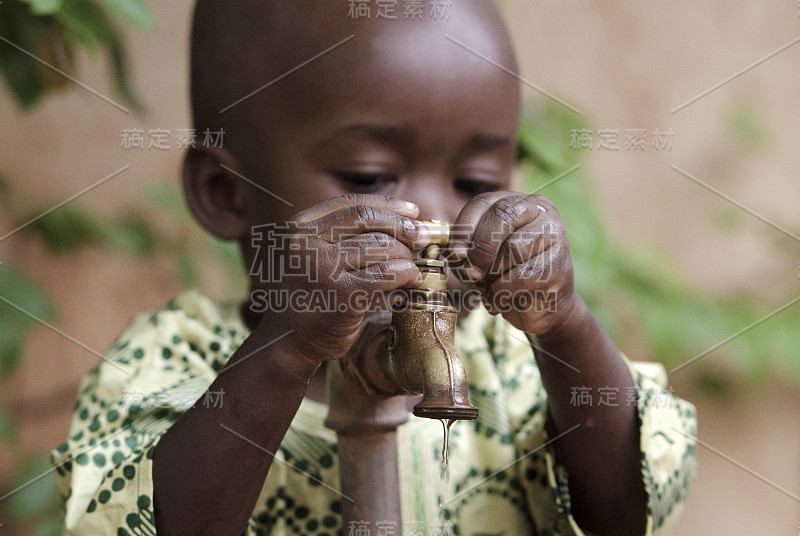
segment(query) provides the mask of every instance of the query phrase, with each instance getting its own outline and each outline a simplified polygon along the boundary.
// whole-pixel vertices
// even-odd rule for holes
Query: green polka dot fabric
[[[570,514],[568,475],[556,460],[548,432],[547,397],[526,336],[480,308],[459,324],[456,343],[467,368],[471,401],[481,410],[476,421],[456,421],[451,430],[449,480],[441,480],[442,423],[412,416],[398,431],[403,527],[342,527],[336,434],[322,425],[328,411],[324,405],[304,400],[277,454],[244,535],[308,535],[329,536],[354,534],[432,536],[444,533],[456,536],[495,534],[584,535]],[[196,290],[182,294],[157,312],[136,316],[100,364],[83,379],[67,440],[52,453],[57,485],[66,505],[64,535],[156,535],[153,508],[152,457],[158,440],[188,408],[202,406],[210,411],[224,403],[224,393],[209,392],[212,381],[248,334],[234,306],[218,306]],[[636,404],[641,430],[642,476],[648,495],[647,535],[666,535],[681,509],[695,471],[694,442],[697,419],[692,405],[665,392],[666,374],[660,364],[630,363],[636,389],[630,393],[585,393],[575,403]]]

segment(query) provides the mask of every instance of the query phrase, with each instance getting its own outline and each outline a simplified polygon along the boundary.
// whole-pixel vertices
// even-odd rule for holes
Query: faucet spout
[[[414,407],[413,412],[416,416],[437,419],[475,419],[479,411],[469,401],[466,375],[463,363],[454,345],[456,311],[447,306],[426,306],[410,302],[402,309],[396,309],[393,313],[389,350],[391,370],[398,384],[407,392],[423,396],[422,401]]]

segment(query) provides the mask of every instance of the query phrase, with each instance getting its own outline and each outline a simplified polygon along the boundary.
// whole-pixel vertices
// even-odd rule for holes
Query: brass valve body
[[[479,410],[471,405],[468,398],[467,380],[463,363],[455,348],[455,330],[458,312],[447,303],[447,276],[444,262],[438,259],[441,247],[447,246],[450,235],[449,224],[433,220],[426,223],[431,235],[431,242],[423,252],[422,258],[414,261],[424,276],[420,288],[408,289],[408,297],[393,307],[389,348],[390,367],[397,382],[406,391],[423,396],[423,400],[414,407],[414,414],[420,417],[443,419],[475,419]]]

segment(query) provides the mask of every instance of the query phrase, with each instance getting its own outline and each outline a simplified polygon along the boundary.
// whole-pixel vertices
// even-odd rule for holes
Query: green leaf
[[[74,253],[85,247],[96,245],[103,245],[113,249],[137,256],[146,256],[154,253],[157,239],[147,222],[140,217],[129,215],[115,221],[104,221],[101,216],[86,208],[71,205],[62,207],[33,222],[28,226],[27,231],[36,233],[40,235],[49,251],[58,254]],[[27,221],[36,216],[36,211],[27,211],[22,221]]]
[[[130,80],[127,56],[121,39],[118,34],[112,33],[106,42],[111,63],[114,79],[118,93],[124,98],[126,102],[135,112],[139,113],[144,109],[140,101],[134,92],[132,84]]]
[[[30,9],[33,14],[38,16],[51,15],[59,11],[62,4],[61,0],[20,0],[30,5]]]
[[[36,519],[60,510],[61,500],[54,483],[51,464],[47,461],[42,459],[37,459],[25,463],[15,476],[10,486],[11,489],[21,488],[6,499],[7,503],[7,512],[12,521],[18,522],[32,519]]]
[[[178,190],[163,183],[154,183],[146,188],[145,194],[147,199],[158,208],[165,210],[173,216],[182,220],[189,218],[189,211],[185,199]]]
[[[21,359],[22,351],[22,343],[25,332],[24,327],[14,324],[7,320],[5,320],[0,323],[0,379],[8,378],[18,365]],[[0,312],[5,305],[6,304],[0,304]]]
[[[19,48],[33,55],[36,46],[37,40],[41,38],[43,31],[42,19],[30,15],[27,9],[23,4],[13,1],[4,1],[0,6],[0,34],[5,39],[0,41],[0,70],[7,85],[20,107],[27,109],[31,107],[38,101],[45,91],[45,85],[40,76],[40,72],[36,61]]]
[[[722,375],[715,371],[711,371],[703,369],[698,372],[695,378],[695,382],[698,387],[707,394],[717,398],[725,398],[731,396],[733,388],[731,380],[728,376]]]
[[[209,235],[208,241],[210,249],[220,261],[227,277],[228,286],[227,289],[227,295],[234,296],[246,295],[248,291],[249,284],[243,264],[241,250],[238,243],[231,241],[224,241]]]
[[[72,57],[74,45],[80,42],[91,54],[101,45],[105,45],[111,66],[112,75],[119,93],[135,111],[142,111],[142,106],[134,94],[128,71],[124,44],[117,31],[105,15],[105,10],[137,28],[148,30],[156,26],[155,16],[144,0],[100,0],[102,9],[89,0],[8,0],[0,3],[0,33],[8,42],[0,41],[0,71],[20,107],[27,109],[37,103],[47,90],[67,84],[66,80],[13,46],[9,42],[31,54],[49,59],[63,70],[70,70],[58,60]],[[54,54],[53,47],[59,48],[59,54]]]
[[[61,515],[54,515],[52,519],[45,520],[37,522],[37,526],[34,529],[32,536],[60,536],[62,533],[63,521]]]
[[[35,221],[27,229],[40,234],[49,250],[58,254],[64,254],[73,252],[85,246],[101,243],[104,237],[103,223],[88,210],[75,206],[69,205],[60,208]],[[34,211],[25,218],[25,222],[42,212]]]
[[[552,174],[571,167],[578,163],[579,152],[570,147],[571,130],[585,127],[577,119],[574,114],[558,105],[545,104],[536,106],[526,105],[523,109],[522,120],[519,131],[519,141],[520,149],[518,153],[527,157],[540,169],[547,174]]]
[[[6,378],[11,374],[18,364],[21,358],[23,340],[28,330],[36,321],[31,317],[20,311],[19,309],[43,320],[51,320],[55,315],[54,309],[49,299],[39,287],[25,275],[9,266],[3,265],[0,269],[0,313],[0,378]]]
[[[1,405],[0,407],[0,441],[7,443],[13,443],[17,441],[18,436],[16,427],[12,418]]]
[[[90,52],[94,52],[99,43],[107,43],[110,39],[110,35],[114,34],[115,30],[103,12],[89,0],[63,0],[62,8],[55,16],[73,38],[82,43]]]
[[[153,30],[156,26],[156,20],[155,16],[147,4],[144,0],[99,0],[100,4],[109,12],[118,17],[133,27],[143,30]]]
[[[240,279],[244,274],[242,256],[240,246],[236,241],[223,240],[209,235],[208,241],[212,250],[230,273],[231,276]]]
[[[38,521],[31,536],[61,536],[63,525],[63,515],[59,514],[55,515],[50,519]]]
[[[51,301],[33,280],[16,269],[4,264],[0,268],[0,296],[33,315],[45,320],[52,320],[55,315],[55,311]],[[23,319],[25,323],[34,322],[0,300],[0,320],[0,325],[6,325],[14,319]]]
[[[175,260],[177,269],[177,273],[179,281],[182,287],[187,288],[191,288],[195,287],[199,284],[200,276],[199,270],[197,264],[183,247],[177,251]]]
[[[748,149],[755,150],[762,148],[769,139],[769,134],[763,120],[759,115],[757,110],[749,106],[738,106],[729,113],[728,124],[729,131],[732,139]]]
[[[138,218],[131,216],[124,218],[119,222],[103,227],[104,241],[109,247],[137,256],[145,256],[152,255],[155,249],[156,242],[156,238],[149,226],[146,222]]]

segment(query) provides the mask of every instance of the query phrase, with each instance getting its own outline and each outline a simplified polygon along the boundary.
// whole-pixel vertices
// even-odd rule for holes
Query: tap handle
[[[441,248],[448,244],[450,237],[450,226],[447,222],[443,222],[438,220],[430,220],[422,222],[427,227],[431,237],[430,243],[423,251],[423,258],[427,260],[438,260],[440,254]]]
[[[450,238],[450,227],[449,223],[436,220],[429,220],[421,222],[427,227],[431,237],[431,244],[435,244],[441,246],[446,246]]]

